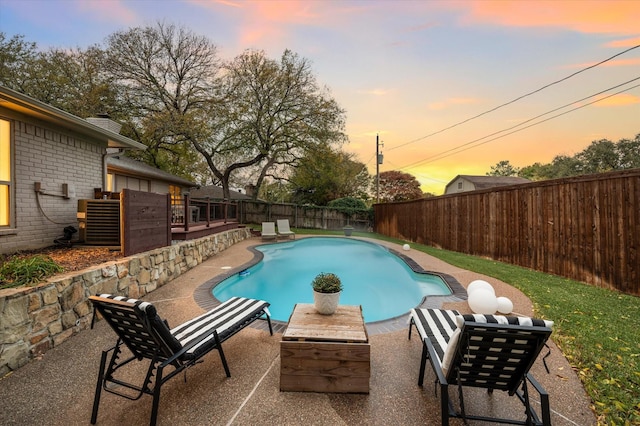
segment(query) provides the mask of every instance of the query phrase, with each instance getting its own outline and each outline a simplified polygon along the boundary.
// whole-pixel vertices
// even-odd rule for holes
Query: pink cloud
[[[135,13],[125,5],[123,1],[119,0],[103,1],[87,1],[77,0],[75,2],[77,10],[86,15],[92,15],[96,19],[106,21],[114,21],[123,24],[135,24],[137,18]]]
[[[291,26],[330,27],[339,25],[369,7],[369,3],[358,3],[354,6],[337,2],[311,2],[303,0],[242,1],[228,0],[208,1],[204,0],[188,0],[192,4],[215,11],[219,11],[221,7],[232,8],[240,21],[237,37],[237,45],[245,47],[259,44],[262,49],[270,45],[279,45],[286,41],[291,35]]]
[[[594,106],[603,107],[613,107],[630,105],[635,104],[640,104],[640,97],[626,93],[622,93],[608,98],[594,104]]]
[[[457,10],[463,12],[463,23],[488,23],[516,27],[555,27],[574,30],[585,33],[601,33],[638,34],[640,18],[640,2],[621,0],[599,1],[588,0],[576,1],[545,1],[493,0],[475,0],[451,3]]]
[[[635,46],[640,45],[640,37],[636,37],[634,38],[630,38],[619,40],[613,41],[609,43],[606,44],[607,47],[618,48],[631,47]]]

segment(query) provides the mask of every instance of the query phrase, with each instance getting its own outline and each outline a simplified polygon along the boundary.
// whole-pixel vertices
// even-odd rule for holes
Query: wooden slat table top
[[[368,338],[362,314],[361,306],[343,305],[339,305],[335,313],[331,315],[323,315],[316,312],[313,304],[296,304],[282,339],[286,341],[316,341],[362,343],[368,343]]]

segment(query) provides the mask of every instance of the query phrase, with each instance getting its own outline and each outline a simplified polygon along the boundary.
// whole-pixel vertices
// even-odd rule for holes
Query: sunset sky
[[[425,191],[441,194],[446,184],[458,174],[484,175],[500,160],[509,160],[515,167],[551,162],[556,155],[572,155],[586,148],[593,140],[633,138],[640,132],[640,37],[640,1],[410,1],[370,1],[108,0],[0,0],[0,30],[9,37],[20,33],[43,48],[85,47],[104,43],[106,37],[116,31],[163,22],[187,27],[217,44],[222,59],[231,59],[247,48],[261,49],[276,60],[286,48],[311,61],[314,74],[347,112],[347,133],[351,142],[344,149],[353,153],[375,173],[376,133],[381,138],[384,161],[379,171],[400,170],[416,175]],[[618,54],[614,59],[560,82],[563,78]],[[521,97],[523,98],[488,113],[488,111]]]

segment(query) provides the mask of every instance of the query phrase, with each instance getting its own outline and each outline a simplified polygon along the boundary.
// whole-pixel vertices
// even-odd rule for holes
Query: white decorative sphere
[[[500,296],[502,297],[497,297],[498,308],[497,309],[498,312],[504,314],[510,314],[513,310],[513,303],[509,298]]]
[[[409,244],[404,244],[403,246],[403,250],[408,251],[410,250],[410,248]]]
[[[495,291],[491,284],[483,280],[475,280],[471,282],[467,288],[467,293],[469,296],[475,291],[479,289],[486,289],[491,291],[494,295],[495,297]]]
[[[480,288],[473,291],[468,297],[468,302],[469,306],[474,313],[479,314],[483,314],[488,315],[495,314],[498,308],[498,304],[497,299],[494,292],[489,289],[485,288]]]

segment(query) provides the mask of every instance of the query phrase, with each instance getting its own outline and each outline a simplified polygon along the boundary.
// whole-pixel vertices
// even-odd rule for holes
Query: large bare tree
[[[319,85],[308,61],[286,49],[279,61],[268,58],[263,51],[248,50],[223,65],[219,59],[216,47],[211,41],[182,27],[158,22],[152,26],[133,28],[112,34],[107,40],[105,49],[94,48],[75,52],[55,50],[39,55],[35,46],[18,37],[8,40],[0,32],[0,57],[4,65],[0,78],[20,82],[22,91],[75,114],[85,116],[105,111],[124,123],[123,133],[146,144],[149,149],[132,155],[164,170],[203,183],[220,184],[228,199],[231,184],[252,184],[258,190],[266,178],[285,179],[311,148],[336,146],[346,141],[344,111],[331,96],[328,89]]]
[[[229,197],[229,184],[234,180],[234,174],[242,173],[244,179],[253,179],[256,196],[266,176],[281,178],[290,173],[309,149],[320,146],[338,145],[347,140],[344,133],[345,113],[327,91],[318,84],[308,61],[286,49],[279,61],[267,58],[263,51],[248,50],[226,64],[217,101],[211,103],[212,110],[205,118],[210,130],[210,138],[199,137],[192,140],[196,149],[204,156],[212,172],[222,184],[225,197]]]
[[[123,102],[129,110],[130,119],[125,128],[134,137],[147,145],[148,149],[143,154],[144,160],[170,172],[193,179],[202,178],[201,158],[192,149],[191,142],[194,137],[203,134],[202,129],[194,129],[193,125],[199,123],[199,118],[208,112],[216,91],[220,63],[217,54],[217,47],[205,37],[199,36],[185,28],[159,23],[154,26],[133,28],[125,31],[115,33],[108,38],[107,43],[105,67],[118,83],[123,97]]]
[[[136,28],[112,35],[108,40],[107,66],[112,75],[124,86],[122,92],[134,118],[130,124],[137,137],[149,146],[147,160],[161,167],[183,175],[187,174],[197,161],[193,156],[195,148],[207,164],[211,181],[221,184],[225,198],[230,196],[230,187],[234,178],[254,179],[254,184],[258,189],[269,173],[287,173],[287,167],[294,165],[308,146],[343,142],[346,138],[344,134],[344,112],[330,96],[317,83],[308,62],[289,51],[285,51],[280,62],[267,58],[263,51],[247,51],[221,67],[215,46],[208,40],[185,29],[159,23],[154,27]]]

